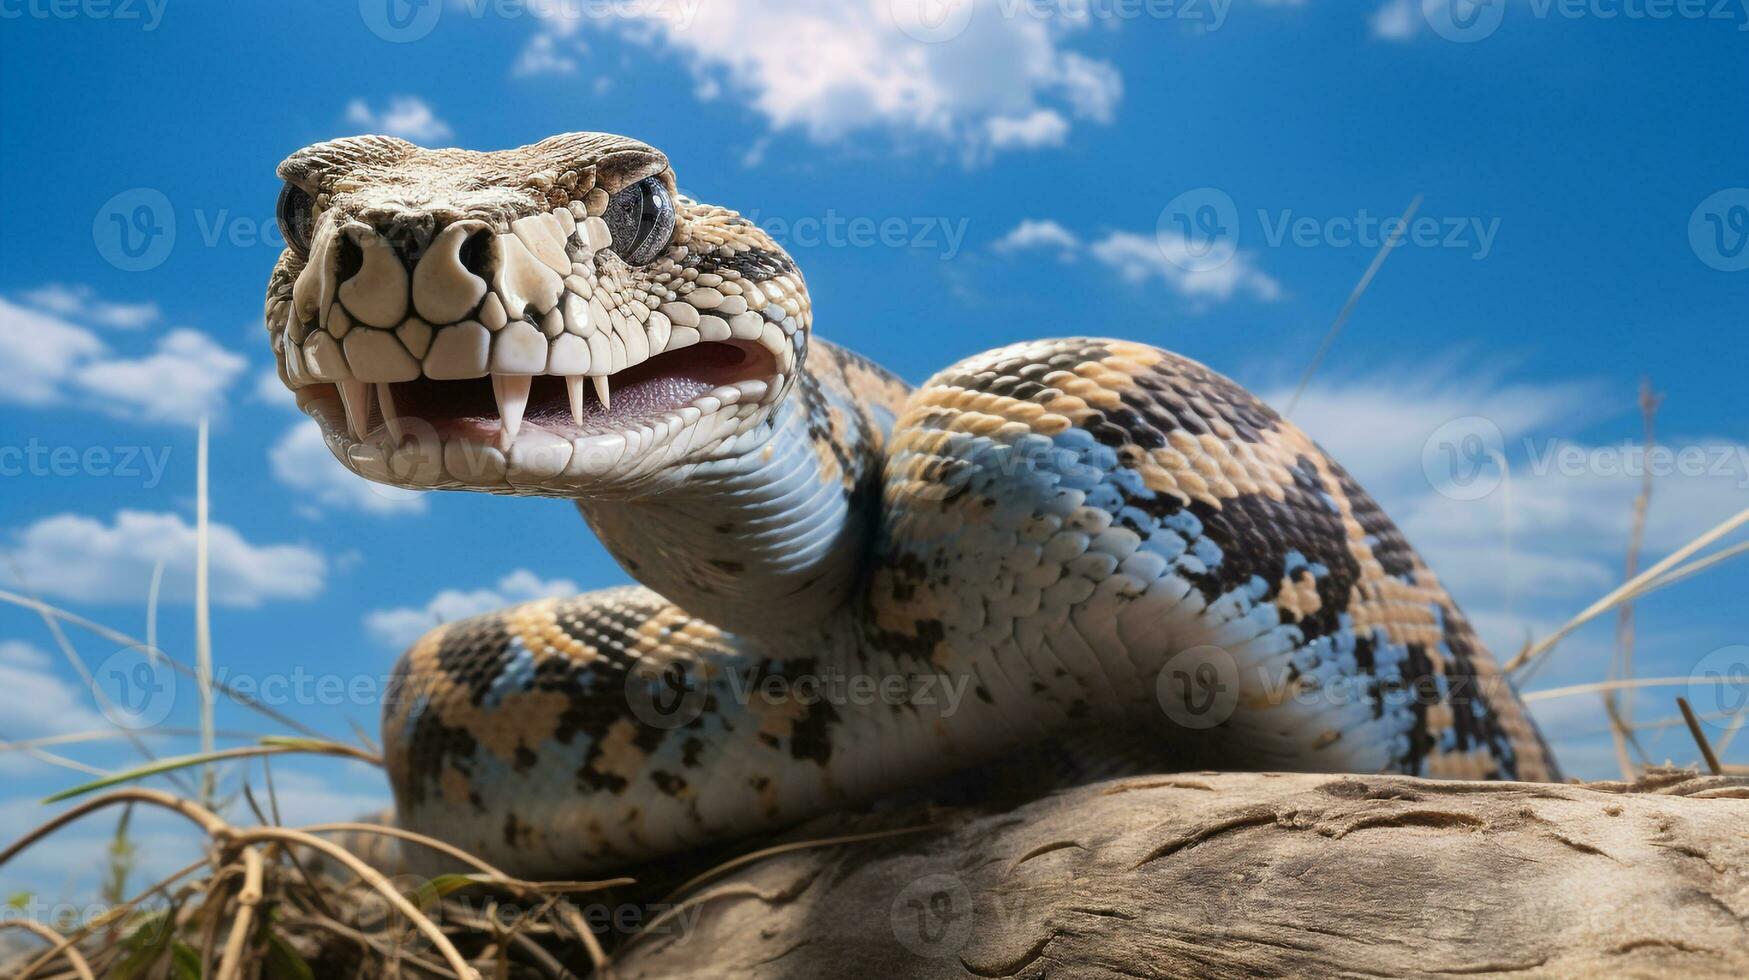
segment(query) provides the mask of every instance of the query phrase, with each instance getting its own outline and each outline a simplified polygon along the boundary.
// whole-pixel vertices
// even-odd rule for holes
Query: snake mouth
[[[774,356],[756,344],[727,340],[659,355],[615,374],[591,377],[530,376],[520,422],[569,440],[651,426],[697,407],[702,417],[706,396],[718,403],[762,400],[777,369]],[[437,435],[512,444],[522,427],[507,438],[505,375],[457,380],[420,379],[380,384],[370,417],[362,423],[367,435],[381,428],[399,440],[416,421],[428,424]],[[342,402],[338,386],[330,385],[334,402]]]
[[[523,421],[566,438],[577,438],[649,426],[679,414],[709,394],[719,403],[731,397],[731,387],[740,400],[760,401],[777,369],[773,355],[755,344],[733,341],[705,344],[661,355],[610,376],[599,376],[586,386],[555,376],[533,376]],[[481,439],[502,434],[503,426],[496,388],[490,378],[456,381],[417,380],[390,385],[395,410],[403,417],[420,417],[445,434],[462,433]]]
[[[668,456],[658,450],[678,444],[682,433],[742,419],[780,398],[785,379],[778,354],[757,341],[728,339],[665,352],[609,375],[490,375],[461,379],[416,378],[409,381],[317,383],[297,389],[298,405],[321,424],[342,460],[368,478],[410,486],[446,486],[481,489],[630,470],[635,455]]]

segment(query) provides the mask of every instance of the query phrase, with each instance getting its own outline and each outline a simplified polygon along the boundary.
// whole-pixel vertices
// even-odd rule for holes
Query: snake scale
[[[913,389],[869,360],[813,337],[810,298],[796,263],[753,222],[680,195],[667,156],[635,139],[571,133],[503,152],[431,149],[381,135],[339,139],[304,148],[281,163],[279,215],[288,243],[270,278],[265,315],[281,376],[341,462],[362,477],[395,485],[569,498],[638,586],[550,599],[436,627],[400,658],[383,710],[383,743],[399,821],[528,877],[567,877],[770,828],[1091,731],[1156,772],[1198,766],[1532,780],[1556,779],[1554,762],[1523,707],[1451,597],[1379,507],[1303,433],[1233,382],[1190,360],[1138,342],[1081,338],[1030,341],[972,356]]]

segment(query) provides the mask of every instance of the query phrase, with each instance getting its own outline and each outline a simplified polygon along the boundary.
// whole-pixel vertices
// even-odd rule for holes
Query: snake
[[[1089,337],[1030,340],[969,356],[914,387],[872,361],[814,335],[812,299],[795,260],[753,220],[682,194],[667,154],[627,136],[573,132],[509,150],[428,149],[392,136],[352,136],[311,145],[282,161],[277,216],[286,244],[269,279],[264,314],[279,376],[346,469],[390,486],[569,499],[635,585],[535,601],[435,626],[399,658],[383,698],[381,744],[398,822],[525,877],[565,878],[750,836],[1020,758],[1036,745],[1060,745],[1164,772],[1206,767],[1552,782],[1557,764],[1519,697],[1446,589],[1377,503],[1302,431],[1236,383],[1193,360],[1141,342]],[[563,551],[568,532],[537,525],[529,538]],[[891,323],[914,336],[931,325]]]

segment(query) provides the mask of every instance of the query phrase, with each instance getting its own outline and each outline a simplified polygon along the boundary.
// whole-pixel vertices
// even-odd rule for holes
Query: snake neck
[[[819,626],[847,604],[865,564],[877,521],[879,461],[866,429],[869,424],[842,393],[805,371],[767,428],[728,457],[693,468],[685,480],[644,498],[579,500],[578,505],[594,532],[630,575],[688,613],[732,633],[782,649],[818,636]]]

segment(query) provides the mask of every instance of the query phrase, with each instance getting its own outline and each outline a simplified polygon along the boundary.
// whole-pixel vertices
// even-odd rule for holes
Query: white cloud
[[[301,421],[291,426],[268,454],[275,477],[307,498],[312,497],[321,504],[378,514],[424,512],[426,504],[422,493],[375,483],[354,474],[335,459],[325,443],[319,427],[312,421]],[[279,385],[281,396],[285,395],[284,387]]]
[[[541,75],[572,75],[577,71],[577,61],[568,55],[561,53],[552,34],[543,33],[535,35],[519,55],[512,68],[512,75],[516,77],[527,77]]]
[[[585,29],[604,30],[672,52],[675,61],[693,72],[701,99],[732,92],[777,130],[797,129],[817,141],[835,141],[857,131],[881,129],[958,146],[969,161],[1001,148],[1061,143],[1071,119],[1108,123],[1124,87],[1114,66],[1064,47],[1089,27],[1087,18],[1033,15],[1029,4],[1010,16],[998,0],[711,0],[705,3],[618,4],[588,12],[569,4],[536,5],[548,30],[562,39]],[[936,33],[922,16],[934,4],[948,17],[946,30]]]
[[[348,105],[346,111],[347,122],[374,133],[396,136],[414,141],[425,142],[449,139],[453,134],[451,127],[443,120],[422,100],[411,96],[398,95],[391,97],[387,106],[380,112],[374,111],[364,99],[354,99]]]
[[[107,357],[87,363],[73,375],[73,383],[94,397],[99,407],[113,414],[192,425],[204,415],[217,413],[222,407],[224,392],[248,365],[245,359],[214,342],[208,335],[189,328],[177,328],[160,337],[156,352],[140,358]]]
[[[1117,273],[1124,281],[1139,285],[1152,281],[1164,282],[1175,294],[1200,302],[1227,301],[1242,292],[1263,303],[1278,300],[1283,292],[1279,282],[1256,267],[1252,254],[1239,251],[1215,268],[1203,268],[1181,237],[1163,232],[1152,236],[1117,230],[1086,244],[1075,234],[1054,220],[1026,219],[993,245],[996,251],[1009,254],[1031,249],[1053,249],[1063,261],[1073,261],[1083,253]]]
[[[123,329],[138,329],[158,320],[162,314],[157,304],[152,302],[121,303],[99,300],[90,286],[49,283],[20,295],[25,301],[41,309],[61,316],[87,320],[101,326]]]
[[[46,653],[23,641],[0,640],[0,740],[16,740],[108,729],[110,724],[90,706],[93,700],[77,685],[63,681],[55,675],[53,661]],[[14,774],[43,765],[21,751],[0,752],[0,773]]]
[[[1417,33],[1422,22],[1421,14],[1416,8],[1416,0],[1387,0],[1371,15],[1369,23],[1372,36],[1383,40],[1401,41],[1412,37]]]
[[[0,399],[33,406],[50,405],[62,400],[64,383],[80,363],[103,352],[104,344],[90,331],[53,316],[0,299]]]
[[[243,358],[221,346],[200,331],[177,327],[156,338],[156,351],[135,359],[113,352],[94,332],[44,310],[84,302],[74,292],[58,287],[46,287],[31,294],[45,309],[32,309],[0,299],[0,400],[39,407],[65,403],[75,390],[99,410],[128,419],[191,424],[222,409],[224,392],[247,365]],[[93,308],[88,304],[79,308],[88,313]]]
[[[1279,299],[1282,292],[1279,282],[1257,268],[1250,253],[1236,252],[1225,262],[1212,268],[1203,268],[1184,239],[1175,235],[1162,233],[1151,236],[1128,232],[1113,232],[1090,246],[1089,251],[1093,258],[1117,271],[1127,281],[1140,284],[1153,280],[1162,281],[1180,295],[1199,300],[1226,301],[1242,291],[1257,300],[1267,302]]]
[[[1419,493],[1431,489],[1421,468],[1423,449],[1439,428],[1454,419],[1477,417],[1489,419],[1511,443],[1558,423],[1570,428],[1593,420],[1605,393],[1590,385],[1570,383],[1537,385],[1503,384],[1496,378],[1464,370],[1454,358],[1437,363],[1357,375],[1324,375],[1308,387],[1293,410],[1292,420],[1319,441],[1326,450],[1375,494],[1402,489]],[[1279,411],[1287,411],[1294,390],[1285,387],[1262,391],[1263,399]]]
[[[436,625],[500,609],[514,604],[555,596],[571,595],[579,591],[574,583],[565,579],[543,580],[529,570],[517,570],[501,578],[494,587],[469,591],[443,590],[421,608],[403,607],[373,611],[364,618],[367,629],[385,645],[398,648],[408,646]]]
[[[46,517],[11,534],[11,546],[1,552],[29,588],[45,595],[97,603],[129,603],[145,599],[155,562],[164,561],[163,601],[190,601],[193,595],[196,531],[177,514],[121,510],[109,525],[90,517],[68,513]],[[211,600],[218,605],[251,607],[270,600],[309,598],[319,593],[325,585],[326,562],[321,554],[303,545],[255,545],[226,523],[210,525],[209,559]]]
[[[996,117],[988,120],[988,138],[992,149],[1031,148],[1062,145],[1070,129],[1069,121],[1052,109],[1038,109],[1029,114],[1015,117]]]
[[[1073,259],[1080,245],[1079,238],[1057,222],[1050,220],[1025,219],[993,246],[997,251],[1006,253],[1035,248],[1053,248],[1063,251],[1066,258]]]

